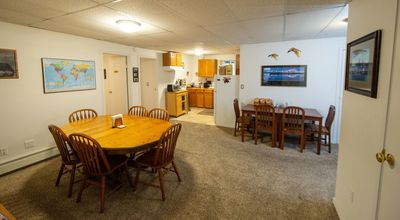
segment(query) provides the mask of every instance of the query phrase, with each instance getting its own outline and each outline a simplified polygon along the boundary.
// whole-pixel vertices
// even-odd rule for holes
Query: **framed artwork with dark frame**
[[[273,65],[269,66],[261,66],[261,86],[284,86],[303,87],[307,87],[307,65]]]
[[[17,61],[17,57],[16,50],[10,49],[0,49],[0,79],[17,79],[19,78]]]
[[[377,97],[379,66],[380,54],[381,40],[382,30],[378,30],[358,39],[347,44],[345,90],[373,98]]]
[[[134,67],[132,68],[133,76],[133,82],[139,82],[139,71],[138,67]]]

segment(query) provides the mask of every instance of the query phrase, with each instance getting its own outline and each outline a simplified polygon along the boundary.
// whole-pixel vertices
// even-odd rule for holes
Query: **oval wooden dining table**
[[[123,120],[126,127],[122,128],[112,128],[112,120],[111,115],[105,115],[103,116],[99,116],[91,119],[87,119],[69,123],[62,127],[67,136],[73,133],[82,133],[88,135],[97,140],[105,151],[110,154],[121,154],[134,153],[148,148],[154,145],[160,138],[161,134],[169,128],[172,124],[167,121],[152,118],[127,115],[123,115]]]

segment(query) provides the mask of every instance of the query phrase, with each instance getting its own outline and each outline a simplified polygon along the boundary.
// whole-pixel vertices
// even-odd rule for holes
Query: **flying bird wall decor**
[[[302,56],[301,55],[301,50],[298,49],[294,47],[290,48],[287,52],[288,53],[292,52],[298,57]]]
[[[271,53],[273,54],[270,54],[267,56],[276,60],[278,60],[279,55],[276,53]]]

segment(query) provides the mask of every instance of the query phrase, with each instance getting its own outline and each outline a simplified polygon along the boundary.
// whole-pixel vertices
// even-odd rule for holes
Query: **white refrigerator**
[[[239,97],[239,76],[233,75],[216,75],[214,78],[214,114],[215,124],[218,126],[234,128],[235,124],[235,114],[233,104],[234,99]]]

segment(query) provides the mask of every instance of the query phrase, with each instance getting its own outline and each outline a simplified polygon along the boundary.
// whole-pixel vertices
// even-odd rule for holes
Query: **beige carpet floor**
[[[256,145],[249,139],[242,144],[239,137],[233,137],[233,130],[206,125],[183,122],[183,129],[179,138],[175,155],[175,159],[183,180],[179,184],[174,173],[169,173],[166,177],[166,201],[162,202],[159,188],[139,185],[137,191],[133,193],[126,180],[122,177],[123,184],[121,189],[110,194],[106,199],[105,214],[99,214],[99,191],[95,186],[85,190],[80,204],[75,202],[79,185],[75,185],[73,198],[66,198],[68,181],[67,176],[62,179],[59,187],[54,186],[59,166],[59,156],[5,176],[0,177],[0,202],[19,219],[272,219],[309,219],[334,220],[338,218],[331,201],[334,194],[337,157],[337,149],[335,145],[331,155],[324,148],[319,156],[314,153],[314,145],[309,145],[304,153],[300,153],[295,147],[288,147],[283,151],[263,143]],[[142,176],[153,179],[152,174]]]

